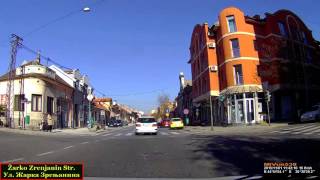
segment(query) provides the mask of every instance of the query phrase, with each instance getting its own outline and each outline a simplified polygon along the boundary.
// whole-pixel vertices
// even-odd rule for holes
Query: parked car
[[[123,125],[124,126],[128,126],[128,121],[124,121],[126,120],[122,121]]]
[[[107,125],[109,126],[107,127],[118,127],[119,126],[116,120],[113,120],[109,121]]]
[[[156,135],[158,131],[158,128],[157,123],[154,117],[150,116],[146,116],[144,117],[140,117],[137,121],[135,130],[135,134],[137,135],[146,133],[150,133]]]
[[[165,119],[161,121],[161,127],[170,127],[170,120],[169,119]]]
[[[302,122],[315,121],[320,120],[320,106],[319,104],[314,106],[309,110],[311,111],[308,111],[302,114],[300,120]]]
[[[170,129],[175,129],[179,128],[180,129],[184,128],[184,126],[183,122],[181,118],[172,118],[170,122]]]
[[[118,126],[118,127],[122,127],[123,125],[123,121],[121,120],[116,120],[116,122]]]

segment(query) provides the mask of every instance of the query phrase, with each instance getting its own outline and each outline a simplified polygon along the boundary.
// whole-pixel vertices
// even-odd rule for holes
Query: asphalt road
[[[124,128],[120,128],[93,136],[40,136],[16,134],[5,132],[0,132],[0,162],[83,162],[84,164],[86,177],[138,177],[148,178],[152,177],[161,178],[204,178],[241,175],[252,176],[263,174],[263,163],[268,162],[295,162],[300,165],[304,165],[319,169],[320,165],[320,158],[319,154],[320,150],[320,139],[316,136],[300,134],[274,133],[257,133],[225,134],[221,135],[217,134],[204,135],[178,130],[160,129],[159,135],[134,135],[134,127],[128,127]]]

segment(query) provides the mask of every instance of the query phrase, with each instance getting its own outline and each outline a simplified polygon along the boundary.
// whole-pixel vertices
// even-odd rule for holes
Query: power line
[[[106,95],[100,91],[98,91],[98,90],[94,88],[94,91],[103,96],[104,97],[106,97]]]
[[[31,53],[35,54],[36,55],[40,55],[41,58],[46,60],[48,62],[46,63],[51,62],[53,64],[54,64],[60,67],[61,68],[69,70],[72,70],[72,68],[67,67],[60,64],[50,58],[40,54],[36,51],[23,44],[20,44],[20,47],[26,50]]]
[[[132,96],[139,95],[150,94],[159,92],[163,92],[164,90],[173,89],[171,88],[165,88],[161,89],[157,89],[149,91],[143,92],[139,92],[124,94],[117,94],[111,95],[109,96],[119,97]]]
[[[79,13],[83,11],[83,9],[79,9],[72,11],[64,15],[52,20],[53,21],[50,21],[24,34],[22,37],[25,38],[49,26],[50,25],[67,18],[75,14]],[[101,3],[104,2],[105,2],[105,0],[101,0],[99,1],[91,4],[88,6],[96,6]]]

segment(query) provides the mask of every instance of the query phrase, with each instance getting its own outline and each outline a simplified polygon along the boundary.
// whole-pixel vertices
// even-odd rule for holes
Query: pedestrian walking
[[[50,132],[52,132],[53,122],[53,120],[51,114],[48,114],[47,119],[48,128]]]

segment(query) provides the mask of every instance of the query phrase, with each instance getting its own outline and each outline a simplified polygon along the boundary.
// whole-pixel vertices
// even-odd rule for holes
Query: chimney
[[[183,72],[180,72],[179,78],[180,82],[180,90],[184,89],[185,85],[185,80]]]
[[[41,55],[40,54],[40,50],[38,50],[37,54],[36,63],[40,64],[40,59]]]

